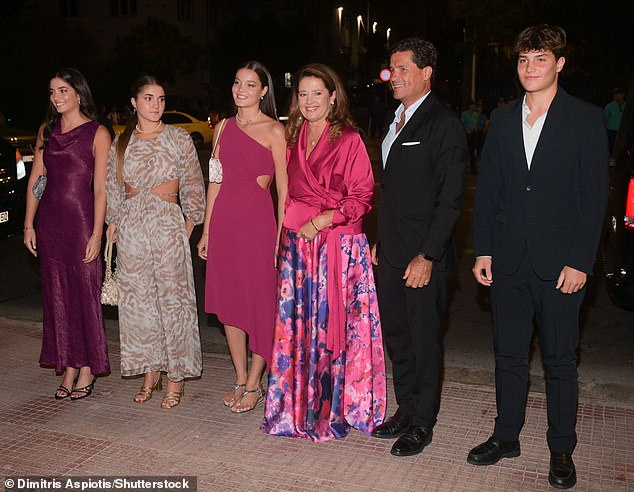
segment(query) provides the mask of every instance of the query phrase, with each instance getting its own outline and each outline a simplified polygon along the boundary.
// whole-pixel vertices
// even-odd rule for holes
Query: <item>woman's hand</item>
[[[297,234],[299,238],[309,242],[313,240],[319,231],[315,225],[309,220],[301,227]]]
[[[109,242],[113,244],[117,242],[117,226],[114,224],[109,224],[107,229],[106,232],[106,237]]]
[[[85,255],[84,260],[83,258],[83,263],[89,263],[95,260],[98,256],[100,251],[101,243],[101,237],[91,234],[86,246]]]
[[[24,236],[23,241],[28,250],[30,251],[33,256],[37,257],[36,234],[35,230],[32,226],[24,230]]]
[[[207,260],[207,251],[208,239],[208,235],[207,233],[203,233],[197,245],[198,254],[201,259],[206,260]]]

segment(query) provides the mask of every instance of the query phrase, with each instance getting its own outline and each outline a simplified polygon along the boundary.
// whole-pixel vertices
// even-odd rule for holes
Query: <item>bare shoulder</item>
[[[107,128],[104,126],[100,124],[97,129],[95,137],[95,139],[106,140],[107,140],[108,144],[110,144],[111,140],[110,134]]]

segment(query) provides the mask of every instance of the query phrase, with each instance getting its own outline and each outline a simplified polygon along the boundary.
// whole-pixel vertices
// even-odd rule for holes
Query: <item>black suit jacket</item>
[[[436,259],[433,270],[440,271],[448,269],[455,260],[454,227],[460,215],[463,189],[464,169],[469,159],[464,129],[458,118],[437,100],[432,92],[422,103],[399,133],[390,150],[382,175],[381,186],[382,190],[378,219],[378,245],[388,263],[394,267],[405,268],[418,253],[426,254]]]
[[[494,268],[510,275],[518,268],[525,243],[528,248],[531,262],[538,276],[544,280],[555,280],[564,266],[569,266],[591,275],[605,210],[608,181],[608,149],[602,110],[569,95],[559,87],[550,107],[532,159],[529,171],[524,150],[522,123],[522,98],[494,111],[484,148],[477,185],[474,216],[474,240],[476,256],[489,255],[493,257]]]

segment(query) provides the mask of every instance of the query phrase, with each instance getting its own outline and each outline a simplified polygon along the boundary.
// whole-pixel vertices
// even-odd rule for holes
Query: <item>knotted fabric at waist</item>
[[[326,349],[332,352],[332,360],[337,359],[346,345],[346,301],[343,297],[342,286],[342,265],[341,234],[353,235],[362,233],[362,221],[360,220],[354,223],[343,225],[325,231],[326,237],[328,278],[327,283],[328,314],[327,329],[327,342]]]

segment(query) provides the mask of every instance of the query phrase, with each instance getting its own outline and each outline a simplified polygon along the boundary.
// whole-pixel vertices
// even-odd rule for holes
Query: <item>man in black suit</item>
[[[547,439],[551,453],[549,481],[556,488],[570,488],[577,482],[572,455],[576,442],[575,426],[577,397],[576,349],[579,336],[579,311],[584,295],[587,276],[592,273],[607,198],[608,148],[601,109],[570,96],[558,85],[558,76],[564,66],[565,32],[561,28],[541,25],[525,29],[517,38],[514,48],[518,55],[517,74],[526,94],[518,100],[494,111],[482,158],[476,193],[474,220],[474,238],[476,257],[473,273],[480,284],[491,287],[497,410],[494,432],[489,440],[471,450],[467,462],[477,465],[490,465],[501,459],[520,456],[519,435],[524,419],[528,372],[528,355],[536,316],[546,381],[548,425]]]
[[[390,452],[397,457],[418,454],[430,443],[439,405],[443,354],[442,337],[442,318],[446,302],[446,287],[448,274],[455,261],[454,227],[460,215],[464,170],[468,157],[465,133],[460,120],[431,94],[431,84],[436,65],[437,54],[433,44],[418,38],[408,38],[396,44],[390,56],[391,83],[395,98],[401,102],[382,142],[383,171],[381,184],[382,194],[378,222],[378,243],[373,249],[373,262],[378,265],[378,292],[383,334],[392,357],[394,383],[398,409],[393,417],[374,429],[373,436],[383,438],[399,437]]]

